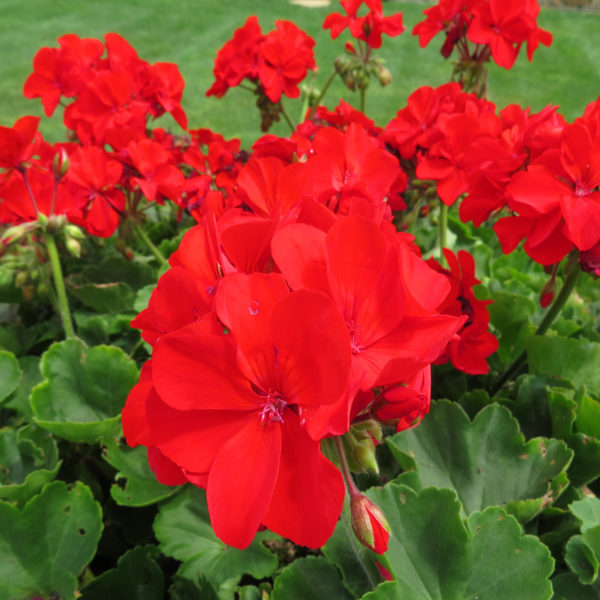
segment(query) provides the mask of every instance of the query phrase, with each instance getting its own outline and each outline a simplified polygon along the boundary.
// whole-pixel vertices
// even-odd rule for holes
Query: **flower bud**
[[[392,82],[392,75],[390,71],[385,67],[380,65],[377,71],[376,75],[379,81],[382,86],[386,86]]]
[[[81,254],[81,247],[79,242],[73,238],[67,237],[65,240],[65,246],[68,252],[74,257],[79,258]]]
[[[1,237],[1,241],[3,245],[7,245],[19,239],[29,231],[25,224],[20,224],[11,227],[6,230]]]
[[[66,173],[69,167],[69,158],[67,152],[64,147],[59,147],[57,152],[54,157],[53,162],[53,169],[55,176],[57,180],[61,179]]]
[[[64,228],[65,234],[72,238],[80,240],[85,238],[85,236],[81,229],[76,225],[69,223]]]
[[[352,527],[355,534],[360,541],[366,546],[378,554],[382,554],[387,551],[390,531],[390,527],[383,513],[379,507],[362,494],[357,492],[351,496],[350,504]]]

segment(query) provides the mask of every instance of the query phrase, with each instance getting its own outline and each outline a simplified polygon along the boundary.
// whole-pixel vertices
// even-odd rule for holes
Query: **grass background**
[[[43,114],[38,100],[27,100],[22,95],[22,86],[32,67],[33,56],[41,46],[56,46],[56,39],[67,32],[102,39],[106,32],[113,31],[123,35],[136,49],[140,57],[150,62],[163,61],[177,63],[186,82],[183,105],[188,114],[190,127],[208,127],[228,137],[240,137],[247,146],[258,136],[259,117],[251,93],[233,88],[221,101],[203,95],[212,82],[212,66],[217,51],[250,14],[257,14],[264,32],[271,30],[276,19],[292,20],[316,39],[316,60],[321,68],[314,80],[317,86],[326,80],[335,57],[343,52],[344,34],[334,41],[320,27],[326,15],[339,8],[334,1],[328,8],[307,8],[290,4],[287,0],[71,0],[0,0],[0,124],[9,126],[23,114]],[[600,15],[566,10],[543,8],[538,21],[540,26],[554,33],[554,44],[549,48],[539,47],[532,63],[528,62],[523,49],[513,69],[509,71],[490,65],[489,96],[500,108],[514,102],[538,110],[549,103],[558,105],[569,121],[581,114],[586,105],[600,95]],[[395,116],[413,90],[424,84],[436,86],[448,81],[452,66],[440,56],[441,37],[435,38],[426,49],[420,49],[417,38],[409,34],[413,26],[422,19],[423,4],[390,0],[383,5],[386,14],[402,11],[407,32],[396,38],[385,38],[380,52],[393,76],[393,84],[383,89],[374,81],[367,93],[367,112],[380,126]],[[42,120],[41,131],[52,141],[63,140],[65,134],[58,111],[53,118]],[[325,99],[329,107],[336,106],[339,96],[356,105],[357,98],[337,79]],[[294,120],[300,117],[300,101],[286,101],[286,108]],[[273,133],[288,134],[286,124],[278,124]],[[167,118],[162,124],[169,127],[172,121]]]

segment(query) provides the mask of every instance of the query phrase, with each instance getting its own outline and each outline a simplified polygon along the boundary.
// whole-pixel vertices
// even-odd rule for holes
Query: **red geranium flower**
[[[142,439],[157,449],[192,481],[206,486],[210,518],[215,532],[224,542],[242,549],[251,542],[260,524],[302,545],[319,548],[330,536],[340,515],[345,487],[339,470],[320,453],[320,444],[306,433],[305,408],[336,402],[345,389],[350,361],[350,345],[345,325],[330,299],[321,294],[305,291],[290,292],[281,275],[234,274],[224,277],[217,293],[217,314],[230,331],[229,335],[210,333],[204,320],[159,337],[152,362],[152,387],[145,385],[149,389],[132,391],[124,415],[124,429],[131,444],[137,443],[147,421],[148,433]]]

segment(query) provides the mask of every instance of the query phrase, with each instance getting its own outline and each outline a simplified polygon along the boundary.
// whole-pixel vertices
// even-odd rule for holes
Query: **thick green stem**
[[[365,110],[366,98],[366,88],[359,88],[360,106],[360,111],[364,114]]]
[[[439,232],[440,260],[441,265],[444,266],[445,264],[445,259],[444,255],[443,250],[446,246],[447,242],[447,234],[448,212],[448,207],[445,203],[441,202],[440,205]]]
[[[314,104],[312,107],[307,119],[308,120],[311,118],[314,112],[319,105],[324,96],[332,82],[336,74],[336,70],[334,69],[329,76],[321,90],[321,91]]]
[[[148,248],[157,260],[161,266],[168,266],[168,261],[162,254],[150,239],[142,227],[141,228],[138,224],[134,224],[134,229],[139,236],[144,242]]]
[[[45,232],[43,235],[53,273],[58,303],[58,307],[62,322],[65,334],[67,339],[75,337],[75,334],[67,297],[66,292],[63,275],[55,240],[53,236]]]
[[[565,304],[576,285],[581,270],[576,260],[570,257],[566,269],[566,278],[558,294],[537,329],[534,335],[544,335],[556,318]],[[521,353],[496,382],[492,389],[491,395],[493,396],[510,380],[519,373],[527,361],[527,353],[525,349]]]

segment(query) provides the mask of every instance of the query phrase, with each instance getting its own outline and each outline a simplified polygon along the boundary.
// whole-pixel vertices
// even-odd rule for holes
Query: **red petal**
[[[250,410],[256,406],[255,396],[248,380],[236,367],[236,346],[231,336],[206,334],[206,324],[200,321],[161,337],[154,350],[153,367],[153,380],[159,395],[168,404],[178,410],[210,409],[233,410]]]
[[[222,281],[217,294],[217,311],[220,319],[231,331],[239,347],[239,363],[242,370],[262,391],[269,392],[272,381],[272,373],[275,360],[274,344],[271,338],[271,319],[274,306],[290,293],[281,274],[272,274],[254,273],[250,275],[235,272],[225,277]]]
[[[258,418],[249,423],[225,444],[218,454],[209,473],[207,492],[207,498],[210,517],[215,534],[226,543],[240,549],[247,547],[252,541],[270,503],[278,474],[281,454],[281,427],[277,424],[263,425]]]
[[[345,491],[343,480],[339,470],[321,454],[319,442],[312,441],[300,426],[298,419],[295,415],[286,416],[283,431],[281,459],[277,481],[267,512],[263,519],[265,526],[297,544],[314,548],[322,546],[331,535],[341,512]]]

